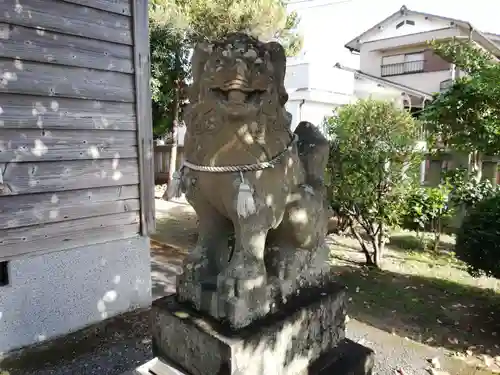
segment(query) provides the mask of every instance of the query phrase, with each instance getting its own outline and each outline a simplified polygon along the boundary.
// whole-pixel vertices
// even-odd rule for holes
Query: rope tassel
[[[253,195],[253,191],[251,187],[245,180],[241,171],[240,173],[241,183],[240,183],[238,192],[237,201],[237,213],[239,217],[247,218],[249,216],[256,213],[256,206],[255,201]]]

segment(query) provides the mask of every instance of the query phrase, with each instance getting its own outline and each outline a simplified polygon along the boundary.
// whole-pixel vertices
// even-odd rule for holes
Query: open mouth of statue
[[[258,104],[261,94],[265,92],[264,90],[258,90],[233,82],[222,87],[214,87],[210,90],[221,100],[229,105],[240,106],[251,104]]]

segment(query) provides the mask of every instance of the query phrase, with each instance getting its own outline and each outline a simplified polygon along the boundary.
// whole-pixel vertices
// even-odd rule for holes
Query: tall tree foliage
[[[399,224],[405,199],[414,180],[412,174],[417,170],[421,157],[416,151],[419,129],[419,125],[408,112],[394,107],[391,102],[364,100],[342,107],[336,115],[326,120],[330,135],[334,140],[331,150],[327,173],[329,178],[329,193],[333,209],[348,219],[350,229],[359,242],[366,259],[367,264],[379,267],[382,259],[389,229]]]
[[[451,62],[468,75],[457,78],[448,90],[436,96],[434,101],[424,109],[422,118],[426,121],[434,142],[437,138],[447,146],[453,149],[470,153],[496,155],[500,154],[500,67],[491,54],[467,42],[453,40],[446,42],[433,42],[432,46],[438,55]]]
[[[284,0],[151,0],[150,5],[150,34],[152,63],[153,117],[155,135],[160,135],[172,129],[175,119],[179,117],[182,103],[185,99],[184,87],[189,76],[189,52],[194,43],[201,40],[214,40],[232,32],[242,31],[264,40],[277,39],[285,46],[288,55],[295,55],[301,48],[302,40],[296,30],[300,19],[296,13],[287,14]]]
[[[296,30],[299,20],[296,11],[287,15],[286,6],[283,0],[175,0],[185,17],[185,30],[190,41],[218,39],[232,32],[243,32],[263,40],[276,39],[283,43],[289,56],[294,55],[300,50],[302,41]]]

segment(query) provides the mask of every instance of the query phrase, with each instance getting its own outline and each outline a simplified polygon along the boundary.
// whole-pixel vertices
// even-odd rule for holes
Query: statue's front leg
[[[224,277],[237,280],[254,280],[255,286],[260,286],[265,284],[266,280],[266,276],[264,260],[265,243],[268,229],[258,228],[251,226],[244,225],[234,232],[236,237],[234,250],[231,258],[226,268],[223,272]]]
[[[244,219],[235,224],[235,233],[236,239],[233,254],[225,270],[219,275],[218,282],[219,295],[221,306],[224,316],[234,328],[239,328],[247,325],[256,319],[263,316],[269,312],[269,306],[268,289],[264,257],[266,238],[269,228],[262,225],[266,220],[259,220],[258,214],[250,219]]]
[[[200,198],[192,203],[198,215],[198,239],[195,247],[190,250],[184,261],[183,270],[183,274],[177,278],[177,291],[180,300],[190,302],[199,309],[204,308],[203,293],[204,289],[212,290],[216,288],[217,282],[217,275],[227,264],[229,256],[229,248],[228,244],[229,236],[233,229],[231,221],[223,216],[206,201]]]

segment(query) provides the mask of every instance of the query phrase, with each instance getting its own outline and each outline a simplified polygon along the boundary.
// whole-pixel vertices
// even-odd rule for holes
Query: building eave
[[[386,86],[394,88],[404,93],[418,97],[427,100],[432,100],[433,96],[432,94],[404,85],[396,83],[392,81],[379,77],[374,76],[363,72],[359,70],[341,65],[340,63],[335,63],[334,67],[342,70],[350,72],[366,79],[380,84]]]

